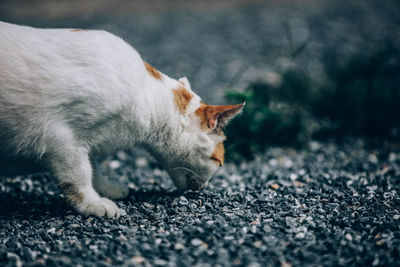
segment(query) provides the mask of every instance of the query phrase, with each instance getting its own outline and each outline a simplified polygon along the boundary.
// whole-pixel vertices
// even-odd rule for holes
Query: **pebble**
[[[261,248],[263,246],[263,242],[261,241],[255,241],[253,244],[253,246],[257,248]]]
[[[271,188],[275,190],[279,189],[279,185],[275,183],[274,183],[270,185]]]
[[[47,233],[52,233],[53,235],[56,231],[56,228],[54,227],[53,227],[49,229],[48,228]]]
[[[155,206],[152,204],[145,202],[143,202],[143,206],[149,209],[154,209]]]
[[[195,238],[191,240],[191,245],[194,246],[200,246],[204,243],[201,239]]]
[[[12,263],[12,265],[18,267],[22,267],[23,265],[23,264],[20,258],[17,254],[11,252],[7,252],[7,257],[8,261]]]
[[[140,168],[144,168],[145,167],[148,165],[148,162],[146,158],[140,158],[136,159],[135,163],[136,167]]]
[[[113,160],[109,163],[109,167],[113,170],[117,169],[121,167],[121,162],[117,160]]]
[[[128,241],[128,240],[125,235],[121,234],[118,236],[118,238],[119,240],[124,241]]]
[[[269,160],[269,165],[273,167],[277,166],[278,165],[278,161],[276,159],[273,159]]]
[[[291,173],[289,177],[291,178],[289,179],[293,181],[296,180],[298,177],[298,175],[294,173]]]
[[[187,205],[189,203],[187,199],[188,198],[186,198],[183,196],[182,195],[179,199],[179,204],[182,205]]]
[[[185,248],[185,246],[184,245],[180,243],[176,243],[174,246],[175,249],[177,250],[181,250]]]
[[[320,143],[315,141],[311,141],[310,143],[309,141],[309,149],[312,151],[316,151],[320,149],[321,148],[321,144]]]
[[[117,158],[121,161],[126,161],[128,158],[128,154],[124,151],[118,151],[116,155],[117,155]]]
[[[398,157],[396,153],[390,153],[388,159],[391,163],[392,162],[396,160],[397,160]]]
[[[167,265],[168,262],[164,260],[160,259],[155,259],[154,262],[154,264],[159,266],[163,266]]]
[[[301,232],[300,232],[296,234],[295,237],[297,239],[303,239],[305,237],[305,233]]]
[[[141,256],[135,256],[131,258],[130,262],[135,265],[141,264],[145,262],[145,259]]]
[[[376,164],[378,163],[378,159],[376,155],[374,154],[369,154],[368,158],[369,162],[374,163],[372,164]]]
[[[345,237],[348,241],[352,241],[353,240],[353,236],[349,233],[348,232],[345,236]]]

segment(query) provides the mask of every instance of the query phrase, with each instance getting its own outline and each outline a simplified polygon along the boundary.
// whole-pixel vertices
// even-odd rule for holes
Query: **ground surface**
[[[165,172],[143,152],[119,153],[104,162],[104,174],[129,183],[130,193],[129,198],[117,203],[129,214],[115,221],[93,218],[83,218],[68,207],[51,175],[41,175],[1,179],[0,185],[0,265],[11,266],[29,265],[40,266],[112,266],[141,264],[148,265],[254,266],[353,265],[400,265],[400,154],[390,153],[390,149],[374,150],[366,149],[360,140],[342,145],[311,143],[308,151],[272,149],[255,161],[235,165],[229,162],[213,179],[205,191],[178,195]],[[289,64],[285,59],[297,48],[310,39],[306,49],[295,60],[317,77],[321,70],[318,59],[327,45],[343,51],[359,49],[364,33],[370,38],[379,38],[383,32],[395,33],[399,30],[390,23],[398,22],[395,9],[381,3],[368,7],[348,2],[327,6],[316,1],[239,1],[233,6],[227,1],[210,1],[205,4],[180,4],[173,8],[158,0],[154,8],[148,6],[148,1],[138,1],[138,5],[107,6],[105,1],[80,1],[73,4],[69,1],[0,1],[0,20],[38,26],[107,29],[121,36],[135,46],[147,61],[173,77],[188,76],[194,89],[211,104],[222,102],[224,89],[243,86],[256,79],[277,79],[273,69]],[[288,24],[293,35],[288,37]]]
[[[142,153],[119,153],[103,163],[104,173],[112,177],[118,177],[129,184],[130,192],[129,198],[117,203],[129,214],[115,221],[77,215],[65,204],[62,196],[51,176],[43,175],[4,179],[0,186],[0,265],[13,266],[23,263],[39,266],[43,265],[110,266],[142,264],[147,265],[175,265],[222,266],[245,265],[253,266],[354,265],[400,265],[400,154],[364,149],[362,141],[346,145],[311,143],[309,151],[297,152],[293,150],[271,149],[263,157],[251,162],[236,165],[228,164],[217,173],[207,189],[199,193],[188,192],[183,195],[178,195],[166,173],[159,169],[158,164]]]

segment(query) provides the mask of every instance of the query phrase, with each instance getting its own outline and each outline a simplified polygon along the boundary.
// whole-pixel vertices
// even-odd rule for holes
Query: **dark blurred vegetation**
[[[229,91],[227,97],[237,102],[247,101],[246,107],[240,119],[234,120],[227,130],[229,138],[228,148],[250,159],[270,145],[279,145],[301,147],[312,138],[339,138],[347,136],[361,136],[386,139],[399,139],[400,113],[400,50],[390,38],[372,46],[365,47],[345,58],[331,50],[327,51],[322,58],[325,77],[318,81],[314,81],[310,75],[300,67],[294,64],[280,73],[281,81],[277,86],[264,81],[252,83],[243,91],[239,92]],[[234,158],[236,153],[231,153]]]
[[[296,146],[300,144],[301,136],[305,130],[302,112],[295,112],[291,109],[275,108],[271,107],[271,96],[272,98],[271,88],[268,84],[259,82],[249,85],[245,92],[227,92],[228,98],[233,99],[237,102],[242,102],[246,101],[245,111],[241,114],[240,118],[233,121],[227,130],[229,151],[230,149],[248,158],[252,158],[257,152],[261,152],[268,146],[273,145]],[[229,141],[234,139],[234,144]],[[229,155],[235,154],[230,151]]]

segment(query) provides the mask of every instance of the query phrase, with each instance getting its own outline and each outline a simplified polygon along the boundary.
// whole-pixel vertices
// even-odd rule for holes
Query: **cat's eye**
[[[215,157],[211,157],[210,159],[217,163],[220,168],[222,165],[222,164],[221,160]]]

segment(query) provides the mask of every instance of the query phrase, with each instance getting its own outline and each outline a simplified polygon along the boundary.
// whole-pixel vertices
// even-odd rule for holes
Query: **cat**
[[[179,190],[198,190],[206,186],[207,182],[224,162],[224,134],[221,128],[231,119],[242,111],[245,103],[234,105],[209,105],[202,102],[200,97],[193,92],[187,78],[172,79],[142,60],[137,51],[120,38],[106,31],[73,29],[41,29],[0,22],[0,171],[8,175],[39,170],[48,170],[56,177],[66,199],[80,214],[111,218],[117,218],[124,214],[111,199],[120,199],[129,195],[127,186],[97,175],[92,162],[94,155],[112,153],[120,149],[130,148],[137,144],[142,145],[161,163]]]

